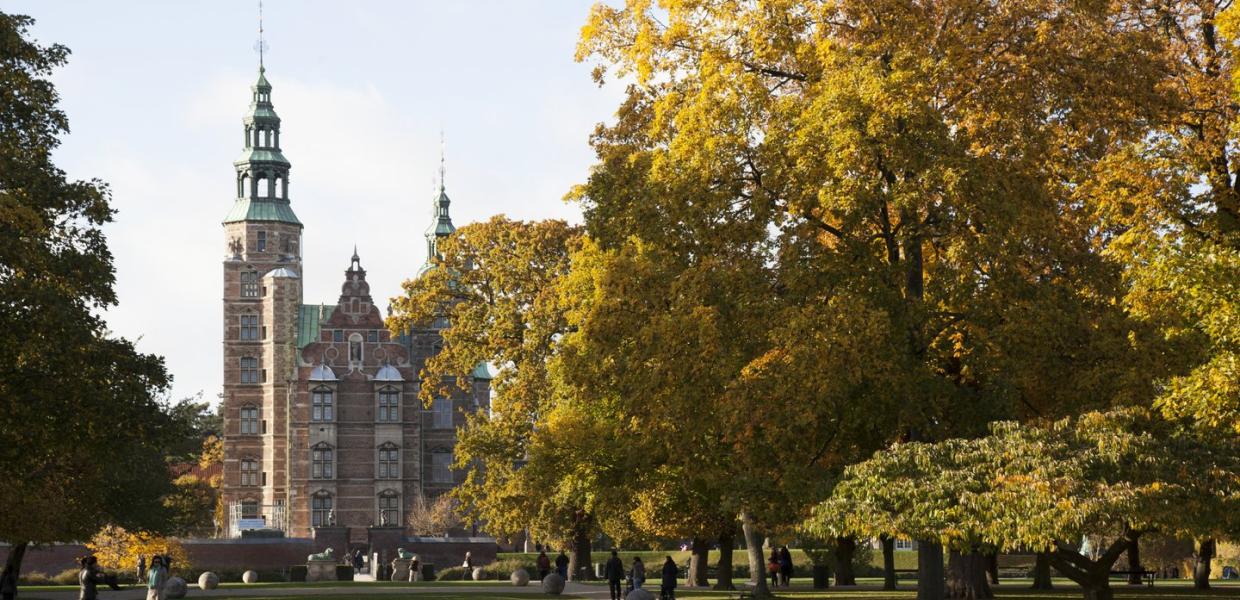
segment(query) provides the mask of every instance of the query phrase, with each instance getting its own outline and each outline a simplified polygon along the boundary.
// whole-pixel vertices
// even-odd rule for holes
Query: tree
[[[151,557],[155,555],[171,557],[173,567],[180,565],[184,568],[187,564],[187,556],[182,545],[176,539],[163,537],[146,532],[131,532],[117,526],[108,526],[96,533],[86,545],[102,567],[125,572],[135,572],[140,557],[144,557],[149,565]]]
[[[1001,549],[1028,548],[1047,552],[1054,567],[1082,587],[1086,600],[1107,600],[1112,597],[1107,577],[1113,565],[1128,548],[1131,531],[1157,531],[1167,535],[1216,536],[1237,526],[1240,448],[1233,439],[1207,435],[1143,410],[1091,414],[1039,427],[1006,422],[994,424],[990,436],[966,440],[898,444],[851,468],[829,501],[821,505],[810,526],[833,530],[843,513],[848,529],[868,535],[896,535],[935,539],[956,550],[989,544]],[[1095,558],[1085,554],[1075,542],[1088,534],[1101,540]],[[1192,456],[1208,461],[1212,468],[1193,472],[1184,467]],[[949,567],[963,570],[983,568],[972,561],[961,560]],[[961,589],[967,599],[985,594]]]
[[[597,5],[584,29],[578,57],[599,59],[598,80],[612,72],[635,77],[614,126],[601,128],[592,141],[601,161],[575,196],[584,206],[588,233],[610,252],[633,239],[674,256],[667,268],[690,280],[704,269],[745,272],[697,298],[704,316],[736,305],[772,328],[757,334],[738,317],[718,329],[732,362],[682,386],[724,384],[704,407],[732,421],[717,423],[737,472],[753,478],[735,487],[748,531],[794,521],[830,488],[832,470],[894,438],[940,439],[981,434],[994,419],[1047,419],[1098,407],[1146,401],[1153,393],[1142,358],[1133,356],[1128,339],[1134,325],[1113,301],[1122,291],[1117,269],[1095,251],[1092,214],[1072,195],[1109,148],[1099,140],[1140,137],[1139,125],[1160,73],[1152,36],[1107,3],[938,1],[918,3],[849,0],[744,4],[702,0],[661,4],[634,0],[621,9]],[[652,296],[650,312],[636,311],[616,348],[644,350],[642,335],[669,285],[627,285],[621,293]],[[595,364],[635,379],[647,377],[644,360],[604,360]],[[860,423],[848,409],[869,400],[884,423]],[[835,348],[861,348],[867,359],[818,363]],[[938,597],[933,569],[925,568],[919,594]],[[933,542],[921,545],[932,567]],[[751,568],[760,561],[751,538]],[[672,307],[684,317],[692,302]]]
[[[6,59],[0,63],[0,228],[0,481],[0,538],[14,544],[3,570],[16,577],[28,544],[88,538],[107,524],[155,531],[167,524],[163,498],[171,489],[171,478],[163,457],[179,431],[156,398],[169,382],[161,358],[137,352],[132,343],[109,334],[99,314],[116,302],[112,261],[101,227],[112,218],[107,186],[98,181],[72,181],[51,163],[51,154],[67,129],[67,118],[57,107],[58,95],[46,77],[65,61],[69,51],[61,45],[40,46],[27,39],[30,17],[0,13],[0,46]]]
[[[429,500],[423,495],[419,493],[409,511],[408,526],[414,535],[429,536],[447,535],[450,529],[458,525],[459,521],[456,517],[456,503],[452,496],[444,494]]]
[[[423,368],[421,394],[424,403],[450,392],[452,385],[468,386],[475,367],[485,362],[500,369],[492,381],[491,411],[469,415],[455,447],[457,466],[467,469],[465,482],[453,491],[465,516],[500,538],[529,529],[531,536],[573,548],[573,575],[579,565],[589,564],[589,542],[597,530],[589,502],[578,482],[545,461],[557,452],[557,442],[542,440],[558,430],[540,427],[558,397],[547,366],[566,327],[554,282],[568,270],[568,256],[578,237],[578,230],[561,221],[521,222],[498,216],[485,223],[467,225],[439,243],[435,267],[418,278],[404,282],[404,296],[393,299],[389,327],[397,333],[446,316],[449,326],[442,330],[443,349]]]

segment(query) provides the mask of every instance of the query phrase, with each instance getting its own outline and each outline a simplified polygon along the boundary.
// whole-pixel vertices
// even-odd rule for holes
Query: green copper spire
[[[258,79],[252,87],[252,100],[249,111],[244,119],[245,140],[243,153],[234,163],[237,173],[237,199],[224,222],[249,221],[277,221],[301,225],[291,208],[288,193],[290,163],[283,155],[280,149],[280,119],[276,113],[271,101],[272,86],[265,76],[265,67],[260,66]]]
[[[449,212],[450,200],[445,191],[445,172],[442,133],[441,134],[441,160],[438,186],[438,190],[433,201],[432,222],[425,232],[425,237],[427,241],[427,260],[420,270],[419,274],[426,272],[433,267],[432,261],[434,257],[439,256],[437,249],[437,244],[439,240],[452,234],[455,230]]]

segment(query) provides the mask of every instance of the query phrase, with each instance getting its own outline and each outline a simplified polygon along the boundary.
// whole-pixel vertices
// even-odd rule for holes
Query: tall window
[[[391,388],[384,388],[379,391],[378,396],[378,403],[377,420],[385,422],[394,422],[399,420],[399,392]]]
[[[432,453],[432,464],[431,481],[435,483],[452,483],[453,477],[451,467],[453,455],[447,452]]]
[[[400,524],[400,511],[399,496],[394,492],[385,492],[378,497],[379,519],[379,523],[385,525],[396,525]]]
[[[243,357],[240,359],[241,375],[241,383],[246,384],[250,384],[259,383],[259,378],[258,359],[254,357]]]
[[[241,466],[241,473],[240,486],[258,486],[258,462],[253,459],[243,459],[240,464]]]
[[[334,449],[324,443],[320,443],[312,448],[312,471],[311,476],[315,479],[329,479],[333,478]]]
[[[334,410],[333,393],[330,388],[320,387],[312,390],[312,410],[311,421],[332,421],[334,417]]]
[[[257,271],[244,271],[240,274],[241,280],[241,296],[247,298],[254,298],[259,297],[259,280]]]
[[[331,525],[330,513],[333,507],[333,500],[331,496],[327,494],[316,494],[312,499],[312,526],[319,527]]]
[[[259,434],[259,409],[254,406],[245,406],[240,409],[240,434]]]
[[[265,252],[267,247],[267,231],[258,231],[257,234],[257,252]]]
[[[393,444],[385,444],[379,448],[378,461],[377,478],[382,479],[394,479],[400,477],[399,458],[399,449]]]
[[[449,429],[453,427],[452,400],[445,398],[435,398],[432,403],[433,421],[433,428],[440,429]]]
[[[244,341],[251,340],[255,340],[259,339],[258,315],[241,315],[240,320],[241,327],[240,330],[240,339]]]

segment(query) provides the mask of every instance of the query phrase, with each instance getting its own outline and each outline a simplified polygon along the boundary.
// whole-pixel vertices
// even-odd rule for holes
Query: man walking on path
[[[621,583],[624,576],[624,566],[622,561],[618,556],[617,550],[611,550],[611,558],[606,562],[604,575],[608,582],[611,600],[622,600]]]
[[[568,571],[569,559],[562,549],[555,561],[556,569],[559,575],[567,581],[568,579]]]

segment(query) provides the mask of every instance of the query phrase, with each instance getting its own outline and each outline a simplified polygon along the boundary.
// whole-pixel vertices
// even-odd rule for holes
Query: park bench
[[[1139,575],[1145,582],[1147,587],[1153,587],[1156,573],[1154,571],[1146,570],[1124,570],[1122,571],[1112,571],[1108,574],[1113,577],[1118,576],[1123,576],[1126,578],[1131,575]]]
[[[893,569],[893,573],[894,573],[897,579],[901,578],[901,574],[911,574],[915,578],[919,572],[919,569]]]

